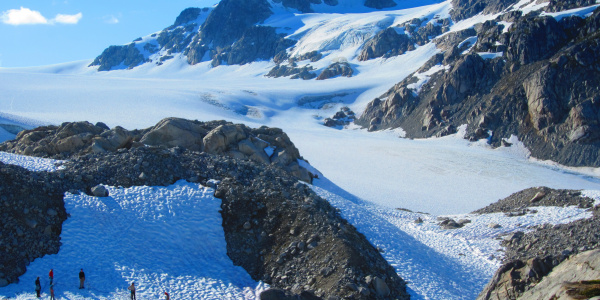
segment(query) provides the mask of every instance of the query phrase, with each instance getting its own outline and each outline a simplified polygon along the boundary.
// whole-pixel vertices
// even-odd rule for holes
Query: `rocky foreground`
[[[149,130],[127,131],[121,128],[107,129],[102,124],[66,123],[60,126],[43,127],[19,134],[16,139],[0,145],[4,151],[67,159],[57,172],[32,172],[15,166],[0,164],[3,217],[0,223],[0,283],[3,286],[16,281],[35,258],[60,251],[60,233],[64,221],[68,217],[64,207],[63,194],[84,192],[95,196],[107,196],[103,186],[169,185],[180,179],[215,186],[210,179],[220,181],[214,196],[222,199],[223,225],[229,256],[236,265],[243,266],[254,279],[263,281],[275,288],[264,293],[263,299],[409,299],[404,282],[373,246],[326,201],[315,194],[300,179],[312,179],[301,174],[309,174],[305,168],[303,172],[296,172],[288,167],[291,163],[277,164],[288,152],[299,153],[280,129],[262,127],[257,130],[224,122],[207,123],[167,118]],[[250,153],[244,147],[264,143],[264,148],[259,148],[268,159],[258,161],[257,152],[242,157],[236,153]],[[189,146],[173,145],[175,142],[168,133],[179,138]],[[265,155],[263,149],[273,147],[273,155]],[[192,132],[203,132],[190,139]],[[219,148],[220,154],[209,153]]]

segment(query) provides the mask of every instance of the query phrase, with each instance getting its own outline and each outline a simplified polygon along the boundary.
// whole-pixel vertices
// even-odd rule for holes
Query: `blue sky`
[[[220,0],[181,0],[159,1],[125,0],[26,0],[22,1],[10,0],[1,0],[0,5],[0,67],[21,67],[46,65],[94,58],[110,45],[126,44],[137,38],[163,29],[173,23],[180,12],[187,7],[205,7],[215,5]]]

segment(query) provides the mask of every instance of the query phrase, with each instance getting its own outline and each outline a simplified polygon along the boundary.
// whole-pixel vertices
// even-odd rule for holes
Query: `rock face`
[[[581,253],[566,260],[560,264],[536,286],[522,295],[519,299],[575,299],[579,296],[582,298],[590,298],[593,296],[600,296],[600,283],[597,278],[600,278],[600,250],[592,250]]]
[[[323,80],[331,78],[338,76],[350,77],[353,75],[354,71],[348,62],[336,62],[327,67],[317,78],[316,80]]]
[[[302,158],[298,151],[289,138],[281,129],[264,127],[253,129],[241,124],[234,124],[223,121],[201,122],[175,118],[166,118],[151,128],[131,131],[118,127],[109,130],[99,124],[95,125],[85,122],[64,123],[59,126],[53,126],[41,127],[19,133],[15,140],[0,144],[1,151],[36,156],[57,158],[61,159],[93,153],[115,152],[121,149],[127,149],[144,146],[157,146],[169,148],[178,147],[195,151],[202,151],[213,154],[224,155],[234,158],[250,160],[264,164],[275,164],[290,172],[299,179],[311,183],[312,175],[303,167],[299,165],[298,160]],[[268,148],[269,154],[264,150]]]
[[[502,265],[480,295],[477,299],[551,299],[544,297],[529,297],[524,294],[536,290],[537,285],[541,282],[568,258],[585,251],[597,249],[600,244],[600,237],[597,233],[600,228],[600,206],[592,207],[593,218],[583,219],[568,224],[554,225],[543,225],[528,233],[516,232],[506,237],[501,243],[505,248],[505,257]],[[590,199],[580,197],[576,191],[543,189],[531,189],[516,193],[478,212],[496,212],[500,211],[508,213],[514,210],[514,206],[524,207],[530,206],[580,205],[580,207],[591,207]],[[579,269],[571,269],[559,271],[565,276],[571,276],[575,279]]]
[[[50,179],[51,175],[45,172],[35,173],[16,166],[6,165],[0,162],[0,205],[1,209],[0,228],[0,287],[18,281],[18,277],[24,273],[28,264],[35,259],[48,254],[54,254],[58,252],[60,244],[60,235],[63,223],[67,217],[63,199],[63,190],[53,185]]]
[[[600,40],[595,32],[600,26],[600,10],[597,9],[590,17],[583,19],[573,16],[556,21],[553,17],[541,17],[533,13],[525,16],[515,13],[500,15],[498,19],[475,26],[477,42],[473,44],[475,36],[466,37],[474,31],[470,30],[442,37],[437,41],[445,52],[435,55],[417,73],[431,72],[424,84],[416,86],[417,75],[410,76],[370,103],[356,123],[373,130],[401,127],[406,131],[408,137],[418,138],[451,134],[461,125],[468,124],[466,138],[471,140],[486,139],[494,146],[499,146],[512,135],[517,136],[531,152],[534,157],[553,160],[569,166],[600,166],[600,120],[598,116],[600,91],[594,82],[600,82],[600,64],[595,54],[600,48]],[[508,32],[500,22],[507,20],[514,22]],[[488,52],[489,56],[481,56],[480,52]]]
[[[261,180],[243,181],[226,179],[221,182],[216,193],[222,200],[222,213],[228,254],[235,264],[244,267],[254,280],[262,280],[273,287],[290,288],[293,293],[300,294],[307,291],[325,299],[333,297],[355,299],[409,299],[404,283],[370,243],[339,215],[337,211],[306,186],[297,183],[289,177],[272,180]]]
[[[500,12],[519,1],[513,0],[453,0],[452,2],[453,8],[450,13],[453,20],[458,21],[469,18],[483,12],[483,14],[494,14]]]
[[[397,27],[389,27],[377,33],[373,38],[366,42],[358,58],[359,62],[379,57],[385,58],[404,54],[405,52],[414,50],[416,45],[423,45],[429,42],[431,38],[439,35],[448,30],[451,21],[447,19],[442,20],[438,19],[432,22],[428,19],[414,19]]]
[[[123,68],[131,69],[145,62],[146,61],[144,57],[134,43],[123,46],[111,46],[104,50],[102,54],[95,59],[89,66],[99,66],[98,71],[109,71],[120,66]]]

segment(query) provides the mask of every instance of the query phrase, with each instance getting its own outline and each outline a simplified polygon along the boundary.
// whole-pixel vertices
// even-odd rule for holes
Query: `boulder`
[[[187,120],[178,118],[168,118],[162,120],[143,136],[140,142],[147,145],[173,147],[180,147],[195,151],[201,151],[203,144],[203,138],[207,135],[207,131],[200,122]]]
[[[108,190],[102,185],[98,185],[91,188],[92,195],[96,197],[107,197],[109,194]]]
[[[558,265],[551,272],[532,288],[524,293],[519,299],[553,299],[560,300],[589,298],[592,296],[600,296],[600,282],[597,281],[600,277],[600,250],[590,250],[569,258]],[[591,294],[594,289],[597,291],[594,295]],[[585,291],[589,292],[586,296]]]
[[[353,70],[349,63],[345,62],[336,62],[327,67],[316,79],[317,80],[323,80],[331,78],[338,76],[350,77],[352,76],[354,71]]]

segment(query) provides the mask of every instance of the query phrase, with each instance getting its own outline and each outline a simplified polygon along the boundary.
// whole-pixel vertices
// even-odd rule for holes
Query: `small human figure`
[[[136,298],[135,291],[136,291],[134,282],[132,282],[132,283],[128,288],[131,292],[131,300],[137,299]]]
[[[79,289],[84,289],[85,276],[85,272],[84,274],[83,269],[81,269],[79,273],[79,277],[80,283]]]
[[[53,283],[53,279],[54,275],[53,273],[53,269],[51,269],[49,273],[49,277],[50,285],[54,284]]]
[[[35,281],[35,288],[37,296],[37,298],[40,298],[41,286],[40,282],[40,278],[38,276],[37,279]]]
[[[50,300],[56,300],[54,293],[54,284],[51,284],[50,287]]]
[[[163,293],[166,295],[166,300],[170,300],[170,295],[166,292]]]

